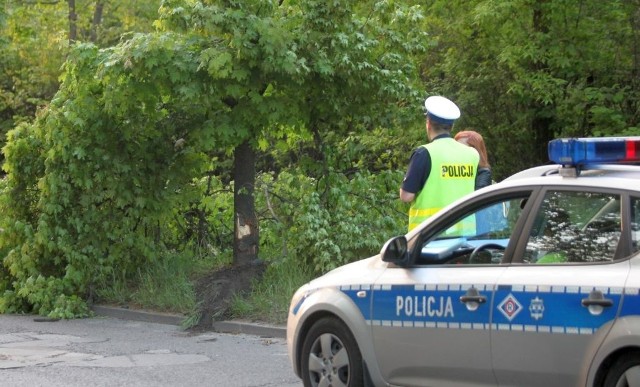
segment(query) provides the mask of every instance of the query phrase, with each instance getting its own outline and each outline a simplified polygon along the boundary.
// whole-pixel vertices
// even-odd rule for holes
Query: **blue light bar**
[[[640,162],[640,137],[604,137],[602,138],[578,138],[558,139],[550,141],[548,145],[548,149],[549,159],[555,163],[567,166],[574,166],[590,164]]]

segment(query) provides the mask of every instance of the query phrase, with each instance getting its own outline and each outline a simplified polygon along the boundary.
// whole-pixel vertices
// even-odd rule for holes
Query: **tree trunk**
[[[545,164],[548,160],[548,154],[547,152],[548,142],[554,138],[552,126],[555,120],[554,119],[555,114],[553,105],[545,105],[544,103],[534,100],[531,107],[534,113],[531,125],[533,135],[535,152],[537,153],[535,164]],[[549,30],[544,11],[549,2],[548,0],[536,0],[533,9],[533,28],[535,32],[544,35],[549,35]],[[534,59],[531,67],[533,72],[538,73],[545,73],[549,71],[546,63],[540,60]]]
[[[97,0],[96,3],[92,22],[91,27],[90,39],[94,44],[97,40],[98,34],[98,29],[102,21],[103,10],[104,6],[103,0]]]
[[[629,79],[631,79],[631,88],[635,91],[636,95],[640,95],[640,16],[640,1],[635,0],[635,9],[631,14],[631,18],[632,38],[630,44],[632,44],[633,64],[632,70]],[[628,104],[629,104],[628,110],[636,113],[632,115],[628,125],[632,127],[640,125],[640,101],[634,98],[634,99],[629,98]]]
[[[69,43],[70,45],[77,40],[77,20],[76,7],[75,0],[68,0],[68,6],[69,12],[68,10],[69,26]]]
[[[259,236],[259,230],[257,217],[255,211],[255,200],[254,196],[255,180],[256,171],[255,170],[256,156],[255,152],[247,140],[234,149],[234,207],[235,211],[234,222],[234,242],[233,246],[234,260],[234,265],[243,265],[253,262],[258,258]]]

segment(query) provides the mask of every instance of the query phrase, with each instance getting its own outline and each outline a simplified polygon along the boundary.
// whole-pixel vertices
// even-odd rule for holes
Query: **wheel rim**
[[[334,335],[327,333],[321,335],[314,341],[309,354],[309,376],[311,383],[314,387],[333,387],[348,386],[349,382],[350,368],[349,359],[347,351],[340,339]]]
[[[621,376],[616,385],[616,387],[640,387],[640,365],[629,368],[625,371]]]

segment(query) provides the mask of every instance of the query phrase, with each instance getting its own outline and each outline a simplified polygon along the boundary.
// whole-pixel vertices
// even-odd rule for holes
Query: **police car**
[[[549,157],[555,164],[532,168],[460,199],[403,236],[393,237],[383,246],[380,254],[339,268],[301,287],[292,298],[287,325],[288,351],[295,373],[309,386],[640,386],[640,164],[640,137],[623,138],[585,138],[552,140],[549,144]],[[463,222],[476,224],[472,229],[457,227]]]

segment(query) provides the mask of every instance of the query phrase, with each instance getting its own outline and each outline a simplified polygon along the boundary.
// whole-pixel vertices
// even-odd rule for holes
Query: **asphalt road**
[[[184,386],[267,387],[271,386],[298,387],[302,384],[292,371],[287,354],[285,339],[272,335],[238,334],[222,333],[211,331],[197,333],[186,331],[172,324],[130,320],[104,316],[86,319],[51,321],[34,316],[12,315],[0,315],[0,385],[5,386],[66,386]]]

